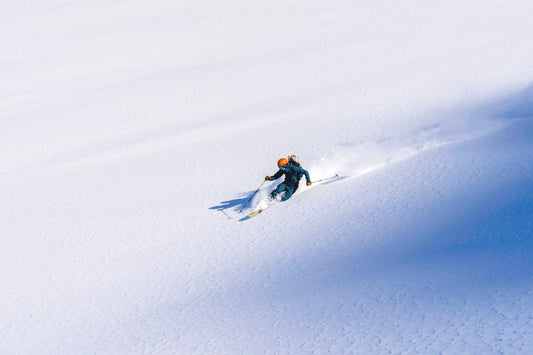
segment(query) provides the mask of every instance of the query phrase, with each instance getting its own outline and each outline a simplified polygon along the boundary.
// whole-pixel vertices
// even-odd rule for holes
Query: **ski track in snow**
[[[0,56],[0,197],[1,283],[0,353],[333,353],[484,353],[532,353],[533,168],[533,52],[530,2],[451,1],[426,5],[419,2],[277,1],[262,4],[164,1],[155,6],[119,0],[110,2],[7,2],[1,10],[3,50]],[[267,175],[274,174],[278,157],[298,153],[315,181],[338,173],[340,178],[300,188],[294,197],[243,223],[238,212]],[[266,183],[244,212],[252,211],[279,182]]]

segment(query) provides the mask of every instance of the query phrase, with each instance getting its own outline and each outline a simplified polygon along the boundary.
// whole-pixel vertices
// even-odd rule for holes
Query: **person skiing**
[[[267,181],[271,181],[279,179],[283,175],[285,175],[285,180],[277,186],[275,190],[272,191],[271,196],[272,199],[276,199],[276,197],[284,192],[284,194],[281,198],[281,201],[285,201],[291,197],[298,188],[299,184],[299,180],[301,179],[302,175],[305,175],[307,183],[309,187],[312,183],[308,172],[297,164],[285,158],[280,158],[278,162],[279,171],[272,176],[266,176],[265,179]]]

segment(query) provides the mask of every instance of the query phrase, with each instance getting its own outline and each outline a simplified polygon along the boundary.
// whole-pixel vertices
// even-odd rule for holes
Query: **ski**
[[[264,211],[264,209],[260,209],[256,210],[252,212],[240,220],[243,221],[248,220],[256,216],[260,213]]]
[[[250,213],[239,221],[243,221],[248,220],[256,216],[262,212],[272,206],[269,204],[254,211]]]

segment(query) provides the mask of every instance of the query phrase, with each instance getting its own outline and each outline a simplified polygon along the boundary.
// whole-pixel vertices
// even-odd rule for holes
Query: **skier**
[[[278,162],[279,171],[272,176],[266,176],[264,180],[271,181],[278,179],[283,175],[285,175],[285,180],[280,184],[277,187],[271,194],[271,198],[274,199],[279,195],[284,192],[284,194],[281,198],[281,201],[285,201],[291,197],[297,189],[299,185],[299,181],[304,174],[307,182],[307,186],[310,186],[312,183],[310,179],[309,173],[292,160],[292,158],[290,162],[285,158],[280,158]]]

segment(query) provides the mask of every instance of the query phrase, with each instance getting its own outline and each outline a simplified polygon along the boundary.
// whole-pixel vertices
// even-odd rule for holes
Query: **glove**
[[[270,181],[271,177],[270,179],[270,176],[266,176],[265,179],[266,181]]]
[[[312,182],[307,182],[307,186],[311,186],[312,184]]]

